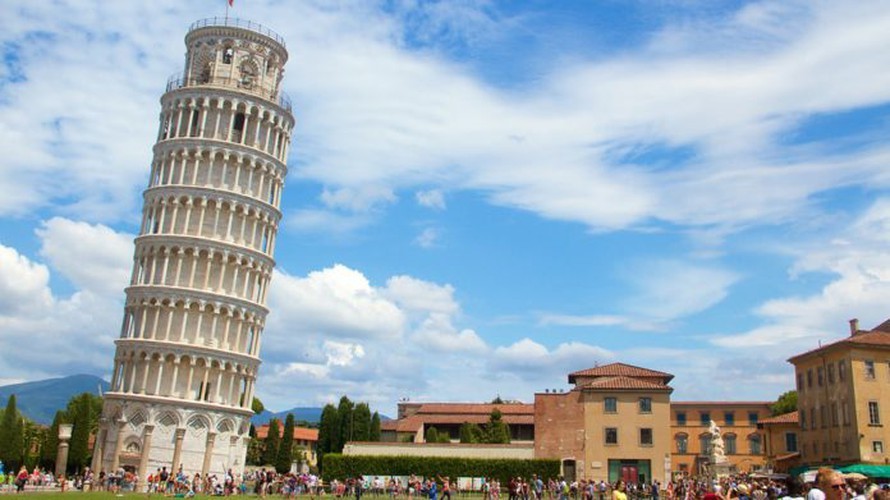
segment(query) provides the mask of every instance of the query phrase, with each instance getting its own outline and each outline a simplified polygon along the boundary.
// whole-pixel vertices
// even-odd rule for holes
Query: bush
[[[462,477],[484,477],[497,478],[505,485],[512,476],[528,477],[535,474],[543,478],[559,476],[559,461],[554,459],[479,459],[444,457],[382,456],[361,456],[334,454],[326,454],[323,458],[323,467],[325,479],[329,481],[333,479],[343,480],[360,475],[406,475]]]

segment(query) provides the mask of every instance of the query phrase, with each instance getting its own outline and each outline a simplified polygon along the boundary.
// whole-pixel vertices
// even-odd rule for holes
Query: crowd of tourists
[[[716,480],[700,477],[682,477],[664,484],[657,481],[628,483],[622,480],[611,483],[601,480],[568,480],[564,478],[514,477],[503,483],[494,477],[474,481],[472,488],[446,476],[425,477],[413,475],[399,478],[359,477],[325,482],[315,474],[279,474],[272,470],[260,469],[237,475],[230,470],[221,476],[183,473],[182,468],[174,472],[163,467],[154,471],[141,481],[131,472],[121,469],[112,473],[85,471],[81,474],[57,477],[42,468],[27,469],[23,467],[16,473],[0,474],[0,492],[38,491],[42,489],[124,492],[135,492],[189,498],[198,495],[228,496],[250,494],[263,498],[270,496],[288,498],[307,496],[311,499],[329,495],[336,498],[361,500],[362,496],[387,497],[391,500],[453,500],[453,496],[482,495],[482,500],[890,500],[890,491],[887,484],[880,485],[867,479],[846,477],[840,472],[829,468],[820,469],[812,483],[804,483],[767,476],[742,474],[726,476]]]

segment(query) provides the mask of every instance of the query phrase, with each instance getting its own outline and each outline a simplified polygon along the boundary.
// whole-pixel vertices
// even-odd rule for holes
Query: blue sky
[[[290,54],[284,82],[297,118],[283,208],[258,393],[271,409],[323,404],[345,394],[392,415],[397,399],[481,401],[500,396],[530,402],[535,391],[564,387],[567,372],[617,360],[675,373],[675,400],[772,399],[794,385],[788,356],[847,335],[850,317],[870,329],[890,316],[890,146],[890,9],[879,2],[568,1],[562,2],[274,1],[238,0],[229,15],[263,23],[285,37]],[[18,1],[0,3],[0,272],[0,383],[79,373],[109,376],[155,133],[163,84],[183,65],[183,37],[192,21],[223,14],[225,1]]]

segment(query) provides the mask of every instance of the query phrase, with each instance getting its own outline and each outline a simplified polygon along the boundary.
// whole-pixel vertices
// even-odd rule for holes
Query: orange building
[[[690,474],[701,474],[709,459],[708,454],[711,436],[709,430],[711,421],[720,427],[726,456],[729,462],[740,472],[749,472],[762,469],[766,463],[762,433],[758,428],[758,422],[771,416],[770,406],[773,402],[757,401],[722,401],[718,402],[671,402],[672,458],[672,469],[676,472]]]
[[[398,419],[381,422],[381,441],[392,442],[423,442],[427,430],[431,427],[435,427],[439,435],[447,434],[452,441],[458,441],[461,424],[468,423],[483,425],[489,421],[492,411],[496,409],[501,412],[503,422],[508,426],[512,442],[534,442],[534,405],[512,402],[501,404],[461,403],[422,403],[400,402],[398,406]]]
[[[294,427],[293,438],[294,446],[302,448],[305,453],[306,462],[311,466],[317,466],[317,459],[318,429],[298,427]],[[268,436],[269,428],[267,423],[256,428],[256,438],[263,441]],[[284,432],[283,425],[279,425],[279,436],[283,438]]]
[[[788,413],[761,420],[758,424],[758,428],[762,430],[764,437],[764,447],[767,468],[779,473],[786,473],[799,464],[800,459],[799,446],[799,428],[798,411]]]

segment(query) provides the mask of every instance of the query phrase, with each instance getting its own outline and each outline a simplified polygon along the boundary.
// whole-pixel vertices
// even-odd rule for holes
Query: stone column
[[[70,441],[73,426],[70,424],[60,424],[58,434],[58,446],[55,473],[56,477],[59,478],[66,474],[67,464],[69,452],[69,439]]]
[[[178,470],[181,460],[182,445],[186,430],[185,428],[177,428],[175,431],[175,444],[172,461],[171,468],[170,467],[171,474],[175,474]]]
[[[211,464],[212,457],[215,441],[216,433],[208,429],[204,455],[203,459],[202,470],[201,474],[202,478],[206,478],[209,472]]]
[[[91,468],[96,474],[101,470],[103,461],[102,460],[104,452],[104,445],[107,434],[107,428],[108,422],[106,418],[100,416],[98,430],[96,439],[95,439],[91,464]]]
[[[144,425],[141,454],[137,476],[137,484],[143,484],[147,477],[149,458],[151,450],[153,425]]]
[[[118,426],[116,439],[111,465],[109,472],[117,471],[120,465],[120,455],[122,451],[124,435],[124,431],[127,421],[122,417],[116,421]]]

